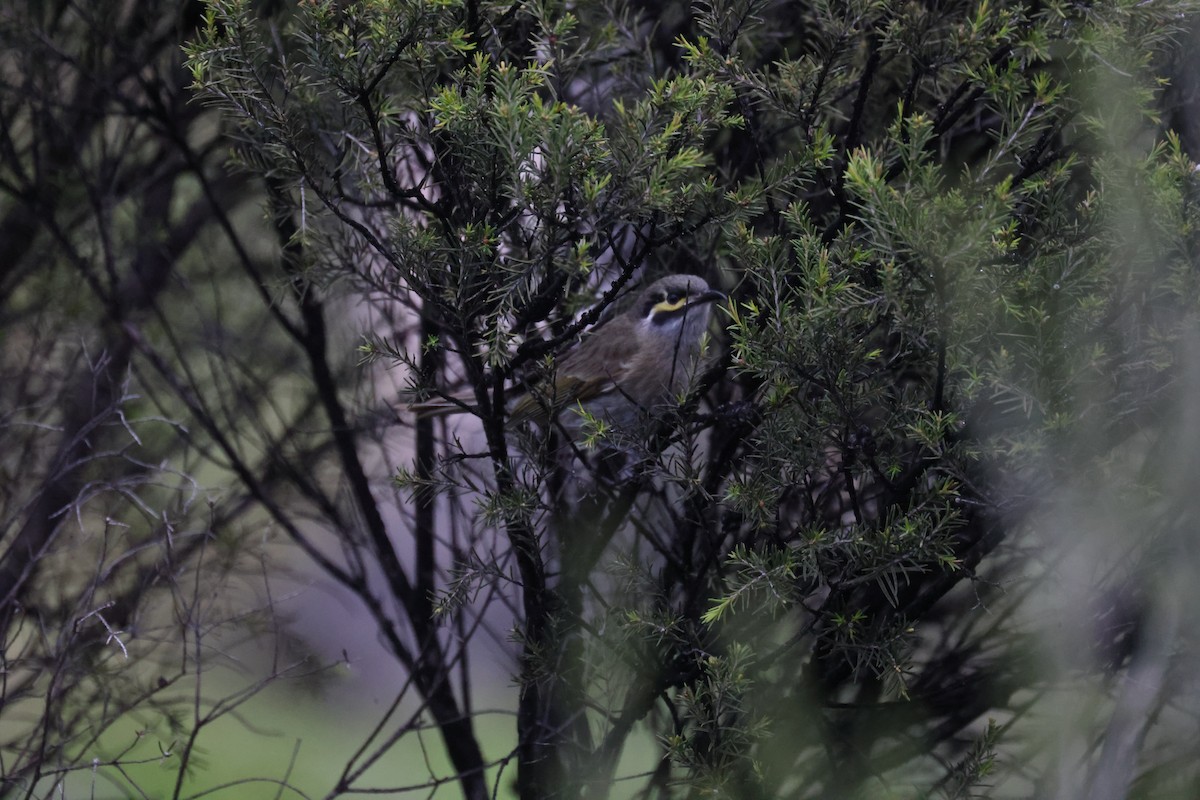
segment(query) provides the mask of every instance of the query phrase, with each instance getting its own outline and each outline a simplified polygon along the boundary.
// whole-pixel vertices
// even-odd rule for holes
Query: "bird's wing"
[[[532,419],[546,419],[559,411],[615,390],[622,382],[633,362],[637,352],[637,344],[631,332],[627,336],[615,327],[602,337],[594,332],[585,338],[576,349],[570,352],[559,362],[553,380],[533,388],[516,403],[509,416],[509,424],[516,425]],[[602,327],[619,326],[618,320]]]
[[[507,422],[512,427],[531,420],[544,421],[552,417],[559,411],[597,394],[598,387],[593,386],[594,381],[587,381],[571,376],[564,375],[530,388],[528,392],[518,399],[509,414]]]

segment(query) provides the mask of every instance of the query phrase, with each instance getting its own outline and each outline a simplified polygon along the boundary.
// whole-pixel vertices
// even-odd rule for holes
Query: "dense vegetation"
[[[1200,440],[1197,322],[1197,118],[1194,3],[1180,2],[702,2],[209,1],[203,4],[16,5],[0,14],[0,247],[1,625],[0,797],[53,797],[81,773],[124,795],[141,791],[136,763],[162,762],[181,797],[222,765],[199,760],[208,728],[267,683],[322,668],[276,605],[271,576],[298,563],[354,598],[394,661],[398,688],[348,763],[331,764],[318,788],[264,773],[267,796],[341,796],[369,790],[532,798],[622,795],[772,797],[1159,797],[1197,794],[1195,476]],[[666,273],[696,273],[726,293],[690,391],[637,442],[591,418],[576,440],[549,424],[506,425],[512,395],[545,378],[576,341],[627,306],[638,287]],[[263,676],[220,698],[203,686],[210,662],[266,631],[281,643]],[[481,674],[513,674],[510,739],[480,736]],[[157,747],[116,751],[106,735],[131,714]],[[457,417],[419,416],[410,405],[442,397],[466,406]],[[381,784],[377,769],[404,757],[405,785]],[[481,665],[507,633],[507,662]]]

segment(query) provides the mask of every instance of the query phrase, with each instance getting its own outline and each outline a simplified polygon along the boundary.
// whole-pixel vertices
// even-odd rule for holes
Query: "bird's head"
[[[652,332],[673,334],[678,332],[687,319],[693,319],[695,324],[706,324],[708,317],[707,304],[725,299],[724,293],[710,288],[704,279],[694,275],[671,275],[658,280],[644,290],[639,304],[632,310],[640,316],[643,327]]]

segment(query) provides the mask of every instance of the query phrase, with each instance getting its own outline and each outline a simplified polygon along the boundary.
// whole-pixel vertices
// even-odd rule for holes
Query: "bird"
[[[714,303],[727,299],[725,294],[710,287],[703,278],[689,273],[662,277],[643,289],[628,309],[592,330],[576,347],[561,358],[548,378],[518,395],[509,406],[506,425],[512,429],[527,422],[560,424],[572,436],[578,435],[589,418],[625,435],[635,435],[686,391],[698,361]],[[464,397],[413,405],[420,414],[449,414],[470,409]]]

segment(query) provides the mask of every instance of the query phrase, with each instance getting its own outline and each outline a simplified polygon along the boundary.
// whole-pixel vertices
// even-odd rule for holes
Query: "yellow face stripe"
[[[688,301],[688,297],[684,296],[675,301],[665,300],[659,302],[654,305],[652,309],[652,313],[668,313],[676,311],[687,305]]]

